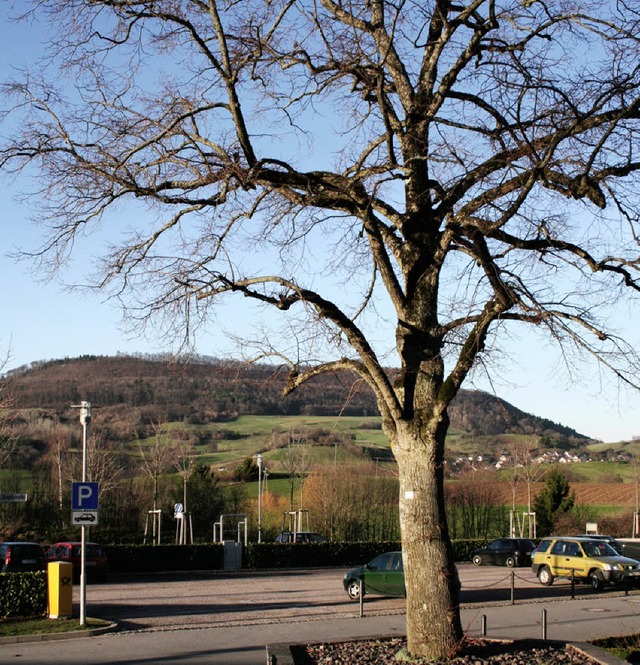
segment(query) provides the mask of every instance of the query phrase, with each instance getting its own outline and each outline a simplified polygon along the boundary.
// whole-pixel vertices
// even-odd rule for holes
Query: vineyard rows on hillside
[[[635,508],[636,502],[636,486],[632,483],[598,483],[572,482],[571,489],[576,495],[576,506],[614,506]],[[512,502],[512,489],[508,482],[496,483],[496,492],[501,503],[509,506]],[[527,489],[525,483],[519,483],[516,490],[516,505],[522,506],[527,504]],[[544,482],[539,482],[532,485],[532,496],[535,497],[544,487]]]

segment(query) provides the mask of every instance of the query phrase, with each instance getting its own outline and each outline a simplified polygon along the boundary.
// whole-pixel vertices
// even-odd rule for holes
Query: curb
[[[546,641],[526,639],[519,640],[494,638],[482,638],[492,642],[501,642],[511,644],[521,644],[530,646],[533,642],[547,646],[570,647],[592,659],[595,665],[628,665],[627,662],[603,649],[589,643],[577,642],[566,642],[554,640],[546,640]],[[296,665],[290,647],[305,645],[296,643],[277,643],[266,646],[266,665]],[[379,640],[388,637],[398,637],[398,635],[388,636],[378,635],[367,637],[361,637],[356,640],[336,640],[336,642]]]
[[[111,623],[106,626],[83,630],[53,633],[43,633],[27,635],[23,635],[0,637],[0,645],[11,644],[35,642],[40,642],[98,636],[115,630],[117,627],[117,623]]]

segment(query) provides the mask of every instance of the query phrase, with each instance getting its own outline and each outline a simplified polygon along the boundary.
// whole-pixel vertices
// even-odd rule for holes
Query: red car
[[[81,560],[81,542],[59,542],[52,545],[46,552],[46,557],[48,562],[61,561],[73,563],[74,577],[79,578],[80,574]],[[86,574],[88,578],[92,578],[104,582],[106,578],[108,570],[108,564],[107,557],[101,546],[95,543],[85,543],[85,564]]]

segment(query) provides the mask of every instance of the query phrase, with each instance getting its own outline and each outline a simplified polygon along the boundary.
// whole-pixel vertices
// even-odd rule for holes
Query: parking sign
[[[97,482],[74,482],[72,485],[72,511],[94,511],[98,510],[98,496],[99,494]]]

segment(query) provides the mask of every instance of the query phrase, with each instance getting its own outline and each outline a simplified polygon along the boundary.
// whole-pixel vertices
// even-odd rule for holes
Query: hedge
[[[399,541],[385,542],[333,542],[297,544],[291,543],[249,543],[243,553],[243,569],[267,569],[348,566],[359,566],[386,551],[401,550]],[[224,570],[224,553],[222,544],[202,544],[196,545],[112,545],[104,547],[108,557],[110,571],[118,573],[211,570]],[[455,561],[470,561],[475,548],[484,544],[483,540],[459,540],[453,542]]]
[[[111,545],[103,547],[108,559],[109,571],[118,573],[182,571],[205,570],[218,570],[224,568],[223,546],[219,544],[202,544],[198,545]]]
[[[0,617],[4,618],[17,616],[24,617],[41,616],[47,612],[47,574],[44,570],[39,572],[0,573]]]

